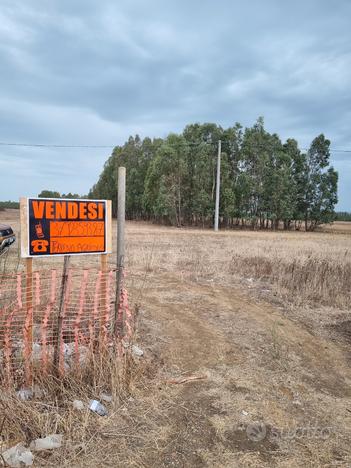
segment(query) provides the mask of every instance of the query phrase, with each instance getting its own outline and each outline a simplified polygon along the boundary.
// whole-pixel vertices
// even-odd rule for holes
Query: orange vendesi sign
[[[21,242],[22,256],[27,257],[61,255],[94,254],[104,254],[110,252],[111,216],[111,202],[105,200],[61,199],[27,198],[29,199],[21,199],[21,230],[22,238],[28,238],[27,242]]]

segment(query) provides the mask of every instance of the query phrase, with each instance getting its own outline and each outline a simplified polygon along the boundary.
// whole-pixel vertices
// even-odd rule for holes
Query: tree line
[[[54,190],[50,190],[44,189],[38,194],[38,198],[56,198],[71,199],[88,198],[84,196],[80,196],[79,194],[70,192],[66,194],[64,193],[61,194],[60,192]]]
[[[349,212],[336,212],[335,216],[335,220],[338,221],[350,222],[351,220],[351,213]]]
[[[9,201],[0,201],[0,211],[4,211],[7,209],[19,209],[19,202],[16,202],[8,200]]]
[[[296,139],[289,139],[283,143],[277,134],[271,134],[265,130],[263,118],[259,118],[252,127],[244,128],[238,123],[226,129],[212,123],[187,125],[181,134],[171,134],[165,138],[150,138],[130,137],[124,145],[116,146],[108,159],[98,180],[89,193],[89,198],[113,199],[113,212],[116,214],[117,166],[125,166],[127,171],[126,215],[128,219],[147,220],[179,226],[213,226],[218,140],[222,141],[221,166],[220,222],[224,227],[247,226],[252,228],[279,229],[300,229],[302,225],[308,230],[314,230],[318,224],[334,221],[334,208],[337,201],[337,190],[338,174],[330,165],[330,141],[321,134],[314,139],[307,151],[300,151]]]

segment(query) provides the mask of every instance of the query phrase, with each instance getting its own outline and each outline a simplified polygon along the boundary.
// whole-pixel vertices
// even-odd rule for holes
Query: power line
[[[120,145],[72,145],[56,144],[28,143],[6,142],[0,142],[0,146],[17,147],[22,147],[45,148],[56,148],[79,149],[110,149]],[[217,142],[209,142],[203,141],[193,142],[185,141],[184,144],[191,146],[199,146],[204,144],[210,146],[217,146]],[[351,149],[336,149],[330,148],[330,152],[335,153],[351,153]],[[178,145],[178,143],[164,142],[169,146]],[[255,145],[256,148],[259,147],[265,148],[265,145]],[[303,151],[308,151],[308,148],[299,148]],[[225,141],[224,145],[228,144],[231,142]]]
[[[22,143],[4,142],[0,142],[0,146],[14,146],[19,147],[52,148],[95,148],[99,148],[110,149],[120,145],[75,145],[53,144],[42,144]],[[217,146],[217,142],[207,142],[203,141],[195,142],[190,142],[186,141],[182,143],[184,143],[187,145],[193,146],[197,145],[198,146],[202,144],[211,145]],[[179,143],[166,142],[166,144],[171,146]]]
[[[0,142],[0,146],[7,146],[28,147],[33,147],[54,148],[106,148],[112,148],[116,146],[117,145],[73,145],[51,144],[38,144],[20,143]]]
[[[330,149],[330,152],[336,152],[347,153],[351,153],[351,150],[339,149]]]
[[[331,153],[351,153],[351,149],[336,149],[330,148],[329,151]],[[267,146],[263,145],[253,145],[254,147],[254,149],[258,149],[262,148],[266,150],[267,150]],[[304,151],[309,151],[310,148],[300,147],[302,148],[297,147],[297,150]],[[227,141],[225,142],[222,141],[222,146],[225,145],[229,144],[230,142]],[[241,150],[240,146],[239,148],[238,146],[238,150]]]

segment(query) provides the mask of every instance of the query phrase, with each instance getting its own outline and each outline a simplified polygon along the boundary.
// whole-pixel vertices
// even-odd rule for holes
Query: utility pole
[[[215,211],[215,215],[214,230],[218,232],[219,216],[219,208],[220,188],[220,179],[221,159],[221,140],[219,140],[218,143],[218,147],[217,168],[216,189]]]

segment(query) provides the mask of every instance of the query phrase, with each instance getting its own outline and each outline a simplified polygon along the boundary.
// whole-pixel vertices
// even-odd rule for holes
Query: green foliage
[[[56,191],[46,190],[42,190],[38,195],[39,198],[61,198],[61,194],[60,193]]]
[[[305,222],[305,230],[314,230],[317,225],[324,223],[330,223],[334,218],[334,207],[337,202],[337,191],[338,173],[331,167],[327,169],[329,165],[330,151],[329,152],[330,141],[325,138],[323,133],[314,139],[305,157],[303,174],[304,182],[302,189],[303,197],[302,210]]]
[[[6,209],[19,209],[19,202],[9,201],[0,201],[0,210],[3,211]]]
[[[224,226],[246,226],[276,229],[282,226],[286,229],[297,228],[304,222],[307,230],[313,230],[318,224],[332,221],[335,217],[334,208],[337,201],[337,173],[329,164],[329,141],[322,134],[314,139],[308,152],[302,154],[295,140],[289,139],[283,144],[278,136],[265,131],[263,118],[260,117],[252,127],[244,129],[238,122],[227,130],[213,123],[187,125],[181,135],[172,134],[164,139],[140,139],[138,135],[130,138],[123,146],[117,146],[107,161],[97,182],[89,193],[89,198],[105,198],[113,200],[113,213],[116,214],[117,181],[117,167],[124,165],[127,171],[127,188],[126,211],[129,219],[147,219],[179,226],[186,225],[212,226],[214,213],[218,140],[222,140],[220,218]]]
[[[63,193],[61,196],[61,198],[66,199],[74,199],[85,198],[83,195],[82,198],[79,194],[75,193],[71,194],[73,193],[70,192],[66,194]]]
[[[334,217],[335,221],[341,221],[350,222],[351,220],[351,212],[336,212]]]
[[[70,192],[66,194],[62,193],[62,194],[56,191],[46,190],[42,190],[38,196],[40,198],[54,198],[71,199],[75,199],[86,198],[89,196],[82,196],[76,193],[72,193]]]

